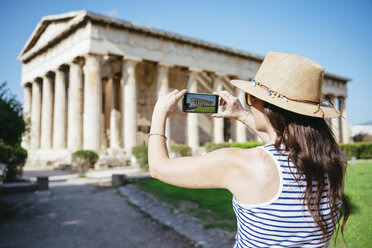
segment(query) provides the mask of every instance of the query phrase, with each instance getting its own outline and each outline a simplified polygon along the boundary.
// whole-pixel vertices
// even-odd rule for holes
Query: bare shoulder
[[[253,164],[251,165],[254,166],[256,170],[254,171],[259,171],[254,175],[256,176],[265,182],[267,181],[265,180],[271,180],[273,176],[273,174],[277,174],[277,168],[275,162],[269,153],[268,153],[264,150],[259,148],[255,148],[254,152],[256,153],[255,159]]]
[[[223,160],[227,159],[230,165],[236,167],[239,171],[244,173],[241,175],[252,174],[256,177],[263,177],[267,178],[268,174],[271,174],[277,172],[276,165],[274,161],[269,154],[262,149],[258,148],[243,149],[241,148],[223,148],[225,149],[220,149],[213,152],[213,156],[215,156]]]
[[[212,152],[210,152],[220,156],[233,158],[236,156],[240,157],[243,156],[245,157],[248,156],[252,159],[257,159],[262,151],[262,149],[256,148],[245,149],[241,148],[221,148],[223,149],[219,149]]]
[[[230,165],[250,164],[258,162],[262,160],[263,152],[262,154],[262,149],[256,148],[247,149],[239,148],[222,148],[209,153],[208,155],[213,157],[217,159],[225,160],[226,161],[227,160]]]
[[[276,164],[271,155],[261,148],[243,149],[229,148],[231,149],[224,151],[231,154],[229,156],[233,158],[236,172],[234,176],[234,181],[229,185],[229,189],[240,203],[247,204],[253,204],[265,202],[273,198],[277,192],[279,187],[280,176]]]
[[[217,150],[219,155],[223,157],[227,157],[234,160],[238,161],[243,160],[245,165],[246,164],[260,164],[262,167],[262,164],[275,164],[273,160],[270,155],[262,149],[258,148],[242,149],[244,148],[223,148],[225,149],[221,149]]]

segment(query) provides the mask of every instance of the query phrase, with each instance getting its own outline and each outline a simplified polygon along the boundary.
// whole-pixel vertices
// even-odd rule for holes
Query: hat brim
[[[317,104],[302,102],[288,100],[287,102],[282,99],[274,96],[270,96],[266,90],[258,86],[252,86],[251,81],[241,80],[231,80],[230,83],[241,90],[250,94],[262,100],[279,107],[299,114],[313,117],[324,118],[335,118],[339,117],[339,113],[334,109],[330,106],[324,104],[320,104],[320,111]]]

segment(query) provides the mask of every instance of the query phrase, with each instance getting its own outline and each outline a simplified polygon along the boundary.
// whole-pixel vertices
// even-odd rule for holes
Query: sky
[[[84,9],[96,13],[106,15],[138,24],[159,29],[263,56],[272,51],[276,51],[301,55],[315,61],[324,67],[326,72],[351,79],[347,85],[348,95],[346,100],[347,120],[349,125],[363,124],[372,121],[372,71],[372,0],[319,0],[305,1],[283,0],[240,1],[236,0],[172,1],[160,0],[154,1],[128,0],[107,0],[103,1],[69,0],[60,1],[50,0],[0,0],[0,82],[6,81],[12,93],[16,95],[19,101],[23,103],[23,90],[20,85],[21,79],[21,62],[16,59],[36,26],[43,16],[57,14]]]

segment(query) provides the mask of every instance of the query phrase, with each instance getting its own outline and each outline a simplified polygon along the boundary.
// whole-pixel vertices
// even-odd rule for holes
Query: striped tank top
[[[254,247],[328,247],[330,240],[322,241],[322,233],[311,216],[304,201],[304,194],[306,186],[305,178],[301,177],[299,182],[295,182],[294,175],[298,175],[295,166],[290,162],[288,166],[288,153],[284,151],[282,145],[280,154],[275,148],[273,142],[271,142],[259,147],[269,153],[276,163],[280,176],[280,185],[277,195],[271,200],[262,204],[250,205],[239,204],[233,196],[233,206],[237,219],[237,227],[236,242],[233,248]],[[328,186],[328,179],[325,175],[325,185],[321,201],[321,210],[323,215],[329,224],[328,234],[330,238],[334,230],[330,216],[330,210],[328,204],[327,194]]]

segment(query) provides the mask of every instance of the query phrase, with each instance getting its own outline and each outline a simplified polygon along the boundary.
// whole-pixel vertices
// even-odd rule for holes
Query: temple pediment
[[[52,15],[43,17],[38,24],[29,38],[17,59],[22,61],[27,58],[32,54],[43,48],[53,42],[66,32],[70,30],[72,26],[77,24],[82,21],[83,17],[86,16],[87,11],[83,10],[84,11],[79,11],[69,12],[64,14]]]

